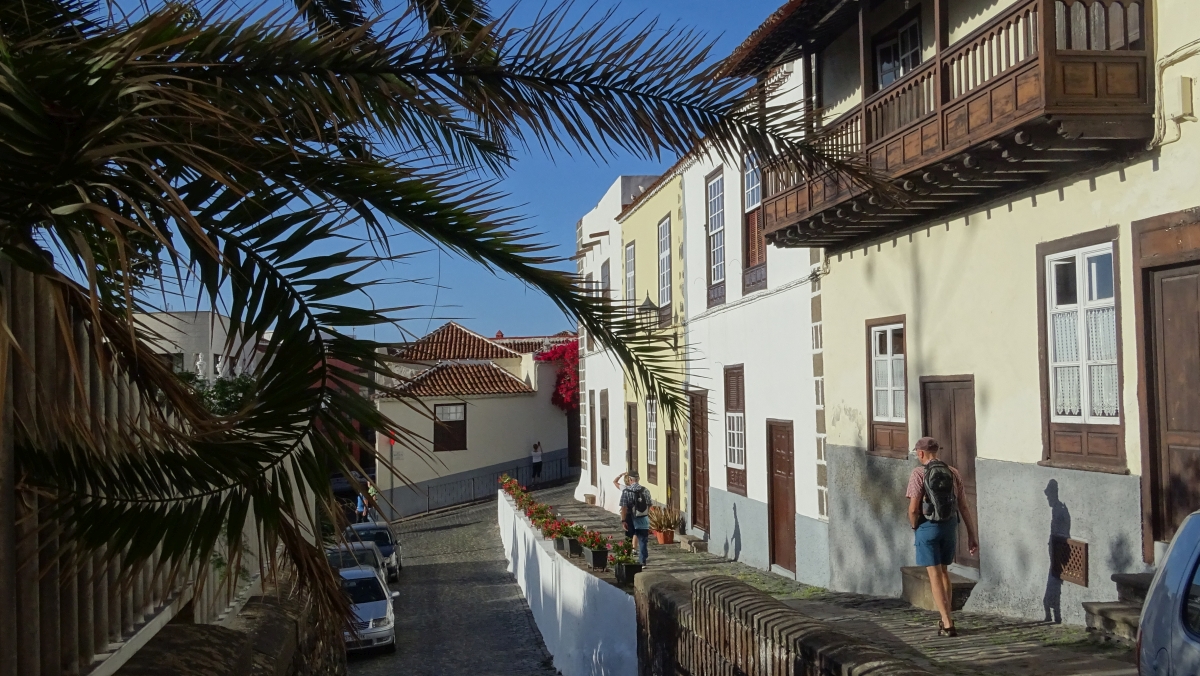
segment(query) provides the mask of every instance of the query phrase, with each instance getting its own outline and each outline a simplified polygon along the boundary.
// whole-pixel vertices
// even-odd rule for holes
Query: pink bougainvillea
[[[535,355],[535,360],[547,362],[559,362],[558,367],[555,390],[552,396],[552,403],[567,412],[577,411],[579,406],[579,384],[578,369],[579,363],[578,340],[572,340]]]

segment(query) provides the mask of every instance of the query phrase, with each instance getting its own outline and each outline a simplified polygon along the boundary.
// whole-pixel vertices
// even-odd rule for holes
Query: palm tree
[[[806,120],[792,108],[748,110],[760,83],[716,79],[707,44],[694,32],[590,13],[572,22],[566,9],[548,11],[531,26],[517,31],[478,1],[413,0],[411,10],[391,19],[369,18],[355,0],[317,0],[250,14],[224,4],[173,2],[123,15],[114,4],[74,0],[0,2],[0,263],[34,276],[90,327],[90,349],[97,360],[124,369],[142,402],[146,432],[122,439],[122,452],[109,452],[72,409],[48,409],[57,437],[16,433],[16,465],[22,488],[51,497],[69,549],[120,552],[135,566],[158,548],[164,565],[189,565],[223,547],[236,559],[249,525],[263,542],[267,566],[292,565],[335,641],[346,607],[317,547],[306,540],[306,500],[332,507],[327,471],[353,469],[348,443],[362,443],[351,419],[412,446],[413,434],[382,416],[356,386],[381,388],[390,366],[363,329],[393,322],[398,309],[376,309],[366,294],[408,252],[395,249],[397,235],[408,233],[539,289],[613,351],[670,412],[682,409],[661,343],[636,331],[607,302],[584,293],[516,216],[495,206],[494,183],[524,146],[607,159],[620,149],[649,159],[699,149],[731,156],[779,157],[813,173],[843,169],[797,137]],[[233,352],[264,346],[253,393],[233,415],[216,415],[152,353],[152,332],[133,318],[179,298],[227,313]]]

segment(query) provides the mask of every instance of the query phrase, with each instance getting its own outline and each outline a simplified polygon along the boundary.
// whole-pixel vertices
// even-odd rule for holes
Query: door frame
[[[918,387],[921,436],[929,436],[929,424],[924,393],[924,385],[928,383],[940,383],[963,382],[970,383],[972,395],[972,422],[974,426],[972,433],[975,439],[976,453],[975,461],[978,461],[978,420],[975,408],[976,386],[974,374],[919,376],[918,381]],[[980,521],[978,506],[978,468],[977,463],[972,474],[975,481],[975,504],[969,506],[978,529]],[[960,564],[965,567],[981,570],[981,562],[977,553],[972,560],[975,565]],[[945,439],[940,441],[945,444]]]
[[[787,428],[790,433],[792,465],[792,494],[793,500],[790,526],[793,532],[793,544],[795,548],[796,499],[795,476],[796,459],[795,454],[795,428],[794,421],[790,420],[767,418],[765,422],[766,440],[767,499],[768,527],[768,559],[770,565],[778,565],[775,560],[775,531],[774,512],[775,500],[773,476],[772,427],[778,426]],[[797,571],[784,568],[793,574]],[[797,563],[793,562],[793,568],[797,568]],[[792,558],[795,559],[795,551]]]
[[[1157,417],[1151,412],[1156,403],[1151,381],[1154,373],[1152,341],[1153,319],[1147,312],[1153,308],[1147,302],[1151,288],[1148,280],[1151,273],[1162,268],[1200,262],[1200,207],[1193,208],[1134,221],[1131,228],[1133,265],[1135,345],[1136,349],[1138,419],[1142,466],[1141,472],[1142,548],[1143,562],[1154,564],[1154,545],[1158,525],[1160,488],[1158,478],[1160,468],[1155,450]]]
[[[700,529],[707,533],[710,529],[710,508],[708,491],[711,480],[711,457],[709,456],[708,433],[703,440],[698,440],[692,433],[696,428],[695,420],[696,414],[695,402],[699,400],[703,402],[703,428],[707,433],[709,411],[707,390],[692,389],[687,392],[689,398],[688,441],[689,453],[691,457],[689,464],[689,487],[691,491],[688,504],[691,527]],[[703,465],[706,480],[702,484],[698,481],[697,470],[699,464],[695,458],[704,454]],[[698,506],[702,502],[704,509],[703,525],[697,518]],[[703,501],[697,500],[696,494],[700,491],[705,491]]]
[[[666,505],[682,510],[683,502],[681,498],[682,470],[682,451],[681,447],[682,439],[678,431],[668,430],[665,434],[667,468],[666,475]],[[674,454],[672,457],[672,441],[674,441]],[[673,474],[676,481],[672,483]],[[675,504],[671,504],[673,499]]]

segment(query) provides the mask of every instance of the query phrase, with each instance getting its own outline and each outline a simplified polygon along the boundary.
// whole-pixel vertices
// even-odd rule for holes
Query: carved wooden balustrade
[[[808,177],[793,168],[777,164],[766,167],[764,213],[767,240],[779,246],[845,246],[989,199],[998,194],[1092,165],[1130,149],[1130,141],[1150,136],[1152,102],[1148,82],[1150,56],[1146,49],[1149,21],[1145,0],[1019,0],[980,27],[819,131],[818,145],[835,156],[860,158],[877,179],[891,180],[902,189],[921,196],[933,190],[939,199],[897,201],[868,196],[864,187],[830,175]],[[1078,141],[1078,147],[1064,147],[1061,141]]]

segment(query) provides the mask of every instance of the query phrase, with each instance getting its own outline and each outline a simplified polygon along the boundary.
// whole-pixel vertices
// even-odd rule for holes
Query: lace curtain
[[[1116,326],[1115,307],[1088,309],[1086,317],[1087,345],[1089,362],[1115,361],[1117,357]],[[1118,372],[1116,363],[1102,364],[1091,363],[1089,367],[1089,388],[1090,416],[1116,417],[1119,410]]]

